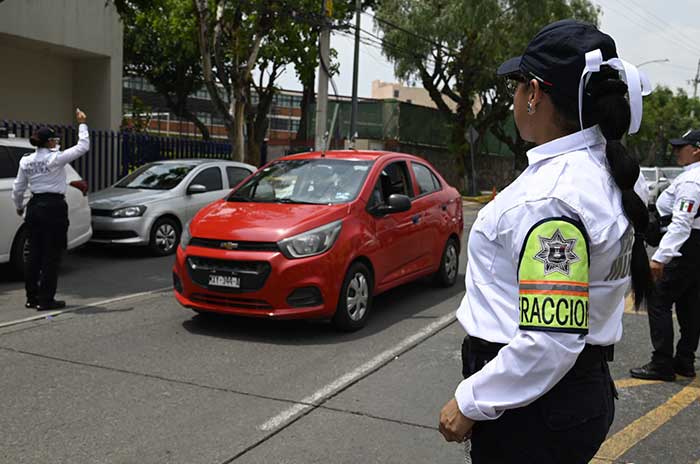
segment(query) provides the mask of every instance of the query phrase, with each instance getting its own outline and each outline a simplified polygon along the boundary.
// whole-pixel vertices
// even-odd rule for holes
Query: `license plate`
[[[217,275],[209,274],[209,285],[213,286],[233,288],[240,288],[240,277],[230,276]]]

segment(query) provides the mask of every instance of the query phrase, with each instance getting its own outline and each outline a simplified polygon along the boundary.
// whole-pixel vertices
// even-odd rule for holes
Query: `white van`
[[[36,151],[27,139],[7,137],[5,130],[0,127],[0,219],[0,263],[11,262],[15,271],[19,276],[23,275],[27,236],[22,217],[16,215],[16,208],[11,198],[12,186],[18,170],[20,160],[24,155]],[[68,249],[73,249],[87,242],[92,237],[91,218],[87,195],[88,188],[87,184],[70,165],[65,165],[68,187],[66,193],[66,200],[69,210]],[[30,199],[30,194],[26,193],[26,201]]]

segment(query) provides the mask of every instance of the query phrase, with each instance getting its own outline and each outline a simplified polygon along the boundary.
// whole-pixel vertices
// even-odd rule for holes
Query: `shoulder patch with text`
[[[520,254],[519,275],[519,326],[521,330],[553,331],[586,334],[588,329],[589,263],[589,247],[587,235],[582,225],[571,219],[562,217],[545,219],[534,225],[526,237]]]

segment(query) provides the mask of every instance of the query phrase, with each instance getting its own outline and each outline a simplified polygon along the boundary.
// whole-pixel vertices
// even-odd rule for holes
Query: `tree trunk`
[[[295,139],[296,142],[301,143],[308,143],[309,139],[309,126],[311,122],[310,113],[310,108],[315,102],[315,93],[314,89],[315,77],[309,81],[303,84],[303,92],[301,106],[301,115],[299,125]]]

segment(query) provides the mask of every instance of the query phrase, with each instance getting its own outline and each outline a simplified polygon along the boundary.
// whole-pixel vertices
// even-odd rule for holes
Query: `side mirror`
[[[378,215],[383,215],[395,213],[404,212],[410,210],[411,206],[411,201],[408,196],[400,194],[393,194],[389,196],[388,205],[381,205],[376,207],[372,212]]]
[[[669,182],[668,179],[669,178],[664,177],[660,177],[659,182],[660,183],[664,183]]]
[[[207,189],[204,185],[198,184],[193,184],[189,186],[186,193],[191,195],[194,194],[206,193]]]

